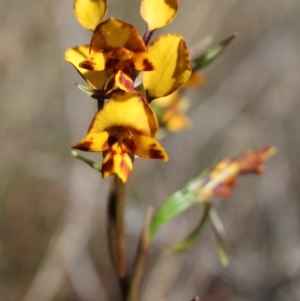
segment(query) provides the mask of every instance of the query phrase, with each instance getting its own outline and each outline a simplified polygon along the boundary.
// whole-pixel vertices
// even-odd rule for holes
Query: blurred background
[[[215,62],[203,70],[206,84],[188,93],[193,102],[189,115],[193,122],[193,130],[169,135],[162,142],[171,158],[168,163],[140,159],[136,162],[127,190],[126,224],[128,235],[128,261],[132,261],[145,210],[150,203],[156,208],[165,198],[224,156],[235,156],[249,148],[275,144],[279,151],[267,164],[266,173],[261,176],[249,176],[241,179],[237,188],[228,200],[214,202],[225,227],[230,264],[226,269],[220,264],[212,229],[208,227],[195,247],[187,253],[178,255],[167,255],[161,250],[185,236],[197,223],[200,212],[194,208],[164,227],[154,241],[142,288],[140,301],[157,300],[188,301],[198,294],[201,301],[231,301],[300,300],[300,187],[299,183],[300,169],[300,55],[300,3],[296,0],[186,0],[180,2],[180,8],[175,21],[155,34],[173,32],[183,35],[190,46],[208,37],[217,42],[237,32],[239,36]],[[73,1],[0,0],[0,70],[1,117],[0,138],[1,147],[0,166],[0,300],[13,301],[45,301],[56,300],[75,301],[118,300],[119,294],[107,253],[105,226],[106,202],[110,179],[102,180],[99,174],[70,156],[70,145],[83,137],[96,110],[96,103],[75,87],[73,83],[84,83],[76,71],[63,60],[65,48],[88,42],[92,35],[79,26],[72,12]],[[133,23],[142,33],[146,25],[139,16],[139,0],[110,0],[107,18],[111,16]],[[101,155],[92,157],[100,163]]]

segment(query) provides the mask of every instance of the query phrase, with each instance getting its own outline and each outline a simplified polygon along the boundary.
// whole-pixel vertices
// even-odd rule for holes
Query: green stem
[[[124,204],[125,184],[115,175],[114,175],[111,189],[108,202],[108,242],[109,252],[113,266],[118,277],[123,295],[125,298],[126,284],[126,277],[127,273],[126,271],[125,238],[124,213]]]

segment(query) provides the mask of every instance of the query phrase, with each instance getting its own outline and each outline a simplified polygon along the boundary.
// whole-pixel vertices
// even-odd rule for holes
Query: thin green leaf
[[[188,250],[192,248],[197,241],[201,234],[208,220],[210,211],[211,205],[209,202],[205,202],[203,206],[203,213],[200,222],[194,230],[190,234],[187,238],[173,246],[171,249],[176,252],[183,252]]]
[[[188,182],[186,186],[172,195],[158,208],[153,217],[150,228],[150,240],[152,240],[154,236],[161,227],[167,222],[186,210],[193,205],[199,202],[196,197],[195,192],[196,188],[200,185],[201,180],[199,177],[189,182]]]
[[[237,34],[235,34],[213,46],[209,48],[202,54],[198,56],[193,59],[191,64],[192,68],[193,73],[194,72],[206,66],[215,60],[227,47],[231,42],[233,39],[237,37]]]
[[[109,98],[110,96],[108,93],[107,95],[105,90],[97,89],[95,89],[85,86],[75,83],[76,87],[87,94],[91,97],[95,99],[102,99]],[[115,92],[114,90],[113,92]]]
[[[229,263],[229,261],[225,245],[225,241],[224,239],[225,233],[223,225],[217,213],[213,207],[211,207],[209,214],[209,219],[213,228],[214,233],[216,237],[217,241],[218,252],[220,260],[223,266],[227,266]]]
[[[97,171],[101,172],[101,166],[99,165],[95,162],[79,154],[77,151],[73,150],[72,149],[71,153],[74,157],[84,162],[91,167]]]
[[[94,94],[95,90],[95,89],[88,87],[75,83],[76,87],[80,90],[86,93],[90,96]]]

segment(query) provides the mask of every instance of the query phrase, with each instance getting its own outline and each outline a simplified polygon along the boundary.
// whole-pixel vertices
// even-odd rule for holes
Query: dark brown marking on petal
[[[149,149],[149,157],[152,158],[164,160],[165,159],[165,155],[164,154],[161,150],[153,148]]]
[[[113,171],[114,159],[114,154],[113,156],[110,152],[110,154],[107,154],[110,156],[108,160],[102,164],[102,175],[103,175],[105,171],[109,173],[111,173],[112,169]]]
[[[113,136],[109,136],[108,141],[109,148],[110,147],[111,147],[119,140],[117,138]]]
[[[146,99],[149,104],[156,98],[154,96],[154,98],[150,96],[149,91],[149,89],[145,89],[145,93]]]
[[[127,59],[123,61],[124,67],[124,69],[128,69],[126,70],[128,74],[130,69],[135,69],[134,63],[130,57],[129,59]]]
[[[146,114],[147,114],[150,127],[151,133],[152,138],[156,133],[158,129],[158,123],[157,118],[155,114],[149,104],[145,99],[141,98],[139,99],[143,102],[143,106]]]
[[[78,149],[84,151],[90,151],[91,145],[93,144],[93,140],[89,140],[91,141],[84,141],[86,142],[76,144],[71,147],[74,149]]]
[[[86,60],[82,62],[79,65],[79,67],[92,71],[96,68],[95,67],[96,63],[90,60]]]
[[[155,69],[153,65],[148,59],[144,59],[142,63],[144,67],[144,69],[142,70],[147,71],[151,71]]]
[[[133,153],[135,153],[137,149],[137,147],[134,141],[132,140],[134,139],[127,138],[123,140],[122,143]]]

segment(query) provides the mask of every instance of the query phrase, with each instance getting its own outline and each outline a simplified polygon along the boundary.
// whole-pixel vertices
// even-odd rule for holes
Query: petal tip
[[[91,149],[91,145],[94,143],[90,141],[83,141],[85,142],[80,142],[72,145],[71,147],[72,149],[76,149],[84,151],[89,151]]]

